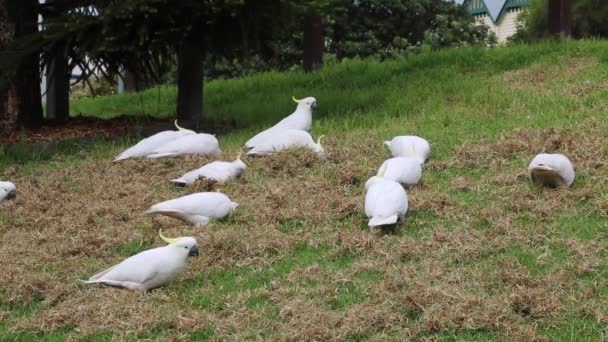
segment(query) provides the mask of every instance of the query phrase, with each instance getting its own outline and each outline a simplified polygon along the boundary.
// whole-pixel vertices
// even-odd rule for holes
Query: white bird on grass
[[[386,170],[385,168],[379,176],[375,176],[366,182],[366,186],[367,192],[365,198],[365,212],[369,220],[368,225],[370,228],[378,226],[394,224],[406,215],[408,208],[408,201],[407,194],[403,187],[398,183],[384,178],[384,173]]]
[[[556,187],[569,186],[573,183],[575,176],[575,172],[572,164],[568,158],[561,154],[551,154],[541,153],[534,158],[529,165],[528,170],[530,179],[535,183],[554,188]]]
[[[220,154],[219,143],[215,136],[210,134],[200,133],[198,134],[194,134],[182,136],[158,147],[144,157],[150,159],[155,159],[169,157],[177,157],[189,155],[215,155]]]
[[[385,170],[384,179],[395,181],[407,188],[414,186],[420,181],[422,174],[422,168],[419,159],[410,157],[396,157],[385,160],[379,169],[378,174],[383,170]],[[378,176],[370,178],[369,182]]]
[[[6,199],[14,199],[16,196],[16,187],[13,183],[6,181],[0,181],[0,202],[1,202]]]
[[[215,181],[220,183],[224,183],[229,181],[233,181],[241,177],[244,173],[246,169],[246,165],[241,159],[241,153],[240,151],[237,157],[233,162],[223,161],[215,161],[205,165],[200,168],[189,172],[176,179],[171,180],[171,182],[182,185],[187,185],[193,183],[200,178],[204,178]]]
[[[148,215],[153,214],[160,214],[185,221],[198,227],[202,227],[208,224],[211,219],[221,219],[227,216],[238,207],[238,203],[232,201],[225,194],[217,192],[201,192],[188,195],[156,204],[150,207],[144,214]]]
[[[301,147],[305,147],[322,156],[324,155],[324,149],[321,144],[321,140],[324,136],[320,135],[316,143],[308,132],[300,130],[290,130],[280,131],[267,138],[264,142],[259,144],[248,152],[247,154],[256,156],[269,155],[282,150]]]
[[[384,141],[384,144],[388,146],[393,157],[410,157],[419,159],[423,165],[429,157],[431,152],[430,145],[427,140],[417,136],[398,136],[389,141]]]
[[[111,286],[120,287],[143,292],[168,284],[174,280],[186,269],[188,256],[198,256],[198,247],[196,239],[192,237],[182,237],[171,239],[164,237],[159,230],[160,237],[169,245],[144,251],[128,258],[116,265],[93,276],[88,281],[80,280],[86,284],[102,284]]]
[[[142,158],[149,154],[157,148],[185,135],[193,135],[197,132],[180,127],[177,123],[176,119],[174,123],[178,131],[163,131],[139,141],[137,144],[124,151],[117,156],[113,161],[118,161],[131,158]]]
[[[317,103],[315,97],[309,97],[299,100],[294,97],[291,98],[298,104],[296,110],[290,115],[286,117],[272,127],[259,133],[245,143],[246,148],[253,148],[262,143],[267,139],[273,137],[278,132],[290,129],[309,131],[312,123],[312,111],[317,107]]]

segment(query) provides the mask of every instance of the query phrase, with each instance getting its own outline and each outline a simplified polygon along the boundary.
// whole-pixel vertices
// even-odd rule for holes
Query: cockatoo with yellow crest
[[[400,219],[403,219],[408,209],[408,199],[407,194],[403,187],[395,181],[383,178],[387,168],[384,168],[378,176],[375,176],[366,182],[365,212],[369,220],[368,225],[370,228],[378,226],[394,224]]]
[[[561,154],[553,154],[541,153],[534,158],[529,165],[528,169],[530,179],[534,182],[546,186],[554,188],[559,187],[567,187],[571,185],[575,178],[575,172],[572,164],[568,158]]]
[[[431,150],[430,145],[427,140],[417,136],[398,136],[389,141],[384,141],[384,144],[388,146],[393,157],[410,157],[418,159],[423,165],[430,156]]]
[[[180,177],[171,181],[171,182],[182,185],[187,185],[193,183],[200,178],[204,178],[215,181],[220,183],[224,183],[229,181],[233,181],[241,177],[244,173],[246,169],[246,165],[241,159],[241,154],[240,151],[237,157],[233,162],[223,161],[215,161],[205,165],[195,170],[188,172]]]
[[[187,260],[189,256],[197,256],[199,251],[196,239],[192,237],[182,237],[171,239],[165,237],[159,232],[160,237],[169,245],[144,251],[128,258],[116,265],[93,276],[88,281],[80,281],[86,284],[102,284],[112,286],[125,288],[145,292],[163,286],[175,280],[186,268],[188,263]]]
[[[198,227],[202,227],[206,225],[213,219],[221,219],[227,216],[231,213],[238,207],[238,203],[232,201],[225,194],[217,192],[201,192],[188,195],[156,204],[150,207],[144,214],[150,215],[153,214],[159,214],[164,215],[190,223]]]
[[[287,130],[293,129],[298,130],[309,131],[312,124],[312,112],[317,106],[317,100],[313,97],[309,97],[299,100],[294,97],[292,97],[297,104],[296,110],[290,115],[286,117],[270,128],[259,133],[245,143],[246,148],[253,148],[265,142],[269,138],[275,137],[277,133]]]
[[[282,150],[301,147],[305,147],[323,157],[325,152],[320,140],[325,136],[319,136],[319,137],[316,143],[310,134],[305,131],[291,129],[275,133],[264,141],[249,151],[247,154],[257,156],[269,155]]]
[[[1,202],[6,199],[14,199],[16,196],[16,187],[13,183],[6,181],[0,181],[0,202]]]
[[[153,152],[157,148],[186,135],[195,135],[197,132],[180,127],[177,123],[176,119],[174,123],[178,131],[163,131],[141,140],[135,145],[119,154],[113,161],[118,161],[131,158],[142,158]]]

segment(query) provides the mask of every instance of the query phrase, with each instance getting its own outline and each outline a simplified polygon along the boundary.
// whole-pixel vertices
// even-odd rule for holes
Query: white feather
[[[81,282],[88,284],[102,284],[127,288],[144,292],[164,285],[174,280],[186,269],[187,263],[187,259],[192,248],[198,249],[196,240],[191,237],[181,237],[176,242],[166,246],[150,249],[130,257],[118,264],[93,276],[89,280]]]
[[[7,181],[0,181],[0,202],[1,202],[6,199],[8,199],[15,198],[16,194],[16,188],[15,184],[12,183]]]
[[[300,130],[295,130],[291,129],[274,133],[273,135],[269,137],[262,143],[250,150],[247,154],[250,155],[269,155],[282,150],[300,147],[305,147],[319,154],[324,154],[324,149],[320,143],[316,143],[308,132]]]
[[[303,99],[299,102],[295,111],[290,115],[286,117],[272,127],[259,133],[247,141],[245,145],[248,148],[253,148],[262,143],[267,139],[272,137],[284,130],[292,129],[308,131],[310,130],[312,122],[312,112],[316,105],[316,99],[313,97],[308,97]]]
[[[237,203],[232,201],[224,194],[216,192],[202,192],[188,195],[156,204],[150,207],[144,214],[160,214],[179,219],[198,226],[203,226],[209,223],[210,219],[221,219],[227,216],[238,207]]]
[[[204,133],[185,135],[160,146],[156,148],[144,157],[151,159],[154,159],[166,157],[175,157],[189,155],[215,155],[221,153],[218,140],[212,135]]]
[[[385,141],[384,144],[388,146],[393,157],[411,157],[420,160],[422,164],[430,157],[431,150],[428,141],[418,136],[398,136],[389,141]]]
[[[407,212],[408,208],[408,201],[407,194],[403,187],[398,183],[394,181],[378,177],[374,177],[366,183],[368,190],[365,197],[365,213],[370,220],[368,224],[369,227],[396,223],[399,218],[403,218]]]
[[[575,178],[575,172],[572,164],[568,158],[561,154],[552,154],[540,153],[531,162],[528,167],[529,177],[533,182],[552,187],[566,186],[570,186],[573,182]]]

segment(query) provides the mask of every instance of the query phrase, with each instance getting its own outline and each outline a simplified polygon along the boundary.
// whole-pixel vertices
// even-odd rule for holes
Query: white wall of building
[[[502,43],[506,42],[508,38],[515,34],[517,31],[518,17],[521,12],[521,9],[510,9],[501,16],[498,22],[495,25],[487,14],[479,15],[475,16],[476,20],[481,24],[484,24],[490,28],[496,35],[498,43]]]

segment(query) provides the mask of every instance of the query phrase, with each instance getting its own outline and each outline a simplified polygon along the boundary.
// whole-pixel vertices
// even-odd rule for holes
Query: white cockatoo
[[[274,136],[278,132],[290,129],[309,131],[312,123],[312,111],[317,107],[317,103],[315,97],[309,97],[299,100],[294,97],[292,97],[297,104],[296,110],[290,115],[286,117],[272,127],[259,133],[245,143],[246,148],[253,148],[264,142],[267,139]]]
[[[325,152],[321,144],[321,140],[324,136],[320,135],[316,143],[308,132],[301,130],[286,130],[275,133],[264,141],[249,151],[247,154],[256,156],[269,155],[282,150],[300,147],[305,147],[318,154],[323,156]]]
[[[186,185],[194,183],[198,178],[204,178],[215,181],[220,183],[224,183],[229,181],[233,181],[241,177],[245,173],[246,167],[245,163],[241,159],[241,153],[240,151],[237,157],[233,162],[223,161],[215,161],[205,165],[200,168],[189,172],[176,179],[171,180],[171,182],[182,185]]]
[[[117,156],[113,161],[118,161],[131,158],[142,158],[149,154],[157,148],[183,136],[197,134],[194,131],[182,128],[177,123],[176,119],[174,123],[178,131],[163,131],[139,141],[137,144],[124,151]]]
[[[182,237],[171,239],[164,237],[159,230],[160,237],[169,245],[144,251],[128,258],[120,263],[95,275],[86,281],[80,280],[86,284],[101,284],[126,288],[143,292],[168,284],[174,280],[186,269],[188,256],[198,256],[198,248],[197,241],[192,237]]]
[[[422,168],[419,159],[410,157],[396,157],[385,160],[378,171],[378,176],[384,169],[384,179],[395,181],[407,188],[414,186],[419,182],[422,175]],[[376,176],[369,179],[368,182],[372,181]]]
[[[388,146],[393,157],[411,157],[420,160],[423,165],[429,157],[431,152],[430,145],[427,140],[417,136],[398,136],[389,141],[384,141],[384,144]]]
[[[573,182],[575,177],[575,172],[572,164],[568,158],[561,154],[551,154],[541,153],[534,158],[529,165],[528,170],[530,179],[534,182],[545,186],[552,187],[570,186]]]
[[[157,147],[155,149],[145,156],[145,158],[152,159],[171,157],[177,157],[189,155],[215,155],[220,154],[219,143],[215,136],[210,134],[200,133],[198,134],[184,135],[167,143]]]
[[[408,200],[406,191],[400,184],[392,180],[384,179],[384,173],[387,169],[384,169],[379,176],[375,176],[366,182],[365,212],[369,220],[368,224],[369,228],[378,226],[394,224],[400,219],[404,217],[408,209]]]
[[[156,204],[150,207],[144,214],[160,214],[185,221],[198,227],[206,226],[212,219],[221,219],[227,216],[238,207],[238,203],[232,201],[225,194],[217,192],[201,192],[188,195]]]
[[[0,202],[6,199],[14,199],[16,196],[16,187],[13,183],[6,181],[0,181]]]

